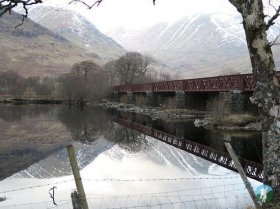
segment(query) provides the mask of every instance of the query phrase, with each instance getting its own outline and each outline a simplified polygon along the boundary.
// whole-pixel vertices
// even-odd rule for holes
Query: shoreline
[[[103,102],[96,105],[103,109],[115,109],[121,112],[127,112],[145,115],[151,117],[152,120],[156,120],[159,119],[170,122],[175,122],[194,121],[194,125],[198,127],[203,127],[207,129],[214,129],[228,131],[261,131],[261,123],[258,116],[251,114],[246,113],[242,114],[232,114],[222,115],[217,112],[205,111],[186,109],[163,109],[159,107],[141,107],[130,104],[111,102]]]
[[[169,109],[160,107],[156,107],[138,106],[131,104],[104,101],[100,102],[86,102],[83,107],[91,107],[105,109],[115,109],[121,112],[128,112],[133,113],[140,114],[151,117],[152,120],[163,120],[169,122],[179,122],[192,121],[196,127],[202,127],[208,129],[213,129],[225,131],[261,131],[261,123],[258,116],[251,114],[246,113],[242,114],[222,114],[218,112],[206,111],[187,109]],[[8,100],[0,100],[0,104],[9,105],[31,105],[29,104],[38,105],[60,105],[79,106],[79,103],[70,103],[66,100],[52,99],[10,99]]]
[[[52,99],[3,99],[5,100],[0,100],[0,104],[4,104],[19,105],[37,104],[63,104],[64,102],[64,100]]]

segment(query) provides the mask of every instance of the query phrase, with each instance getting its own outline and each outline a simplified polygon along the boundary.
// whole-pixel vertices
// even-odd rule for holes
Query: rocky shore
[[[261,131],[261,124],[258,116],[253,115],[249,114],[229,115],[221,115],[221,113],[217,113],[208,111],[202,111],[186,109],[166,109],[159,107],[147,107],[145,106],[141,107],[130,104],[111,102],[100,102],[102,103],[95,104],[95,106],[105,109],[115,109],[118,111],[135,113],[150,116],[153,120],[160,119],[167,121],[174,122],[188,121],[190,120],[194,121],[194,125],[198,127],[204,127],[208,129],[215,129],[233,131]]]

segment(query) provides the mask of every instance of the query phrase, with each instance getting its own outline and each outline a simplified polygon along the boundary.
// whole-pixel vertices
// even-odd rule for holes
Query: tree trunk
[[[280,125],[279,86],[279,82],[276,76],[275,65],[270,43],[268,41],[266,31],[267,27],[264,17],[262,0],[253,0],[249,1],[237,0],[229,0],[237,9],[241,13],[250,57],[253,73],[257,81],[254,95],[251,99],[253,103],[257,104],[262,118],[262,140],[264,172],[264,182],[267,184],[272,186],[274,193],[273,205],[280,204]]]
[[[255,2],[252,6],[251,11],[254,13],[244,16],[243,17],[244,21],[243,23],[246,35],[247,41],[253,72],[257,82],[253,100],[258,106],[262,117],[263,147],[264,178],[266,183],[271,184],[275,191],[280,189],[277,180],[280,181],[280,128],[279,130],[280,123],[279,118],[280,114],[279,103],[279,85],[275,70],[275,65],[271,48],[267,39],[266,26],[264,19],[264,15],[262,11],[262,1],[255,0]],[[257,14],[253,18],[253,14]]]

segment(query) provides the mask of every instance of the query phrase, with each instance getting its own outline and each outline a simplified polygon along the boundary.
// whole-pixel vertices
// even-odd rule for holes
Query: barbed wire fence
[[[250,208],[253,204],[245,187],[242,182],[230,183],[232,179],[240,178],[237,176],[214,176],[212,177],[173,178],[125,179],[110,178],[106,179],[93,179],[87,178],[82,180],[87,184],[89,182],[94,182],[127,183],[135,182],[139,183],[144,182],[158,182],[162,183],[167,182],[174,182],[187,181],[193,183],[208,180],[215,180],[220,183],[212,185],[211,184],[198,187],[193,187],[168,191],[151,192],[136,194],[122,194],[118,195],[114,194],[86,193],[89,208],[111,209],[156,208],[166,209],[173,208],[190,208],[199,209],[204,208],[245,209]],[[34,209],[38,208],[46,209],[53,208],[66,209],[73,208],[70,196],[71,191],[69,191],[69,199],[61,200],[56,200],[57,205],[53,205],[52,201],[40,202],[34,202],[10,205],[6,202],[0,202],[0,208],[27,209]],[[0,195],[26,190],[31,193],[35,188],[46,187],[52,185],[59,185],[75,181],[73,179],[65,181],[61,181],[53,183],[37,185],[29,187],[25,187],[3,191],[0,191]]]

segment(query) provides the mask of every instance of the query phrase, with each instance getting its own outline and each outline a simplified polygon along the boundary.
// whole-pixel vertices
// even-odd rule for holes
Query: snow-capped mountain
[[[114,143],[102,137],[90,144],[82,144],[78,142],[74,144],[77,156],[77,160],[80,168],[83,169],[95,160],[99,155],[104,154],[108,158],[115,161],[121,162],[125,157],[132,156],[136,156],[141,159],[153,162],[155,164],[162,166],[171,165],[194,174],[209,174],[212,163],[164,143],[150,137],[145,138],[148,145],[148,149],[143,149],[137,152],[132,152],[125,148],[120,144]],[[67,155],[66,150],[64,149],[35,164],[24,170],[14,175],[14,177],[37,178],[47,178],[71,175],[72,173]],[[145,137],[142,135],[138,137]],[[211,171],[215,169],[211,169]]]
[[[184,77],[197,77],[224,74],[222,73],[246,72],[250,72],[250,64],[248,52],[246,44],[245,35],[240,17],[236,16],[230,16],[223,14],[198,14],[186,17],[176,22],[172,23],[163,22],[158,24],[143,31],[126,31],[121,28],[115,31],[107,32],[112,37],[128,50],[136,50],[142,52],[147,52],[167,65],[177,72],[181,72]],[[271,28],[270,36],[272,40],[280,31],[280,26],[279,24]],[[275,56],[278,65],[279,67],[279,58]],[[276,50],[275,54],[279,54],[279,50]]]
[[[73,174],[72,173],[69,160],[67,152],[65,147],[65,149],[59,151],[50,156],[45,159],[14,175],[14,177],[24,177],[29,178],[29,177],[41,179],[42,178],[47,178],[64,176]],[[84,144],[76,142],[73,144],[76,151],[77,159],[80,169],[82,169],[92,162],[97,156],[102,153],[111,148],[115,144],[108,141],[102,137],[97,140],[91,144]]]
[[[208,174],[208,170],[212,163],[194,155],[162,142],[158,140],[151,137],[146,137],[147,149],[143,149],[139,152],[133,154],[138,156],[137,157],[147,161],[151,161],[155,164],[162,166],[171,165],[176,167],[180,169],[188,171],[193,174]],[[118,159],[120,162],[123,157],[128,155],[127,151],[121,148],[121,146],[115,146],[106,152],[106,155],[113,159]]]
[[[118,58],[120,56],[125,53],[125,50],[116,42],[111,38],[107,36],[102,33],[90,22],[85,18],[79,14],[73,11],[67,10],[61,8],[57,8],[44,6],[37,6],[31,8],[29,14],[29,18],[52,31],[53,32],[65,38],[76,45],[87,50],[88,51],[98,55],[100,57],[105,61],[107,61]]]

